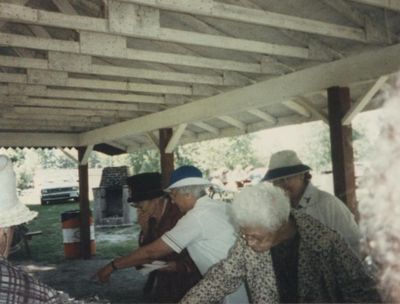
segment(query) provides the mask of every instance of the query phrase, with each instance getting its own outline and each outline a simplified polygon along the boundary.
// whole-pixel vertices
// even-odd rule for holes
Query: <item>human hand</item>
[[[108,283],[111,275],[113,271],[113,269],[110,263],[109,263],[97,271],[97,273],[93,276],[101,283]]]
[[[158,269],[158,271],[167,272],[177,272],[178,268],[177,266],[177,262],[175,261],[171,261],[167,263],[165,267]]]

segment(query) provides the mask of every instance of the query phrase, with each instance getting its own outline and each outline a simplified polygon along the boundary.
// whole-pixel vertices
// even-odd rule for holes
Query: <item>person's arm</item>
[[[139,248],[127,255],[122,257],[117,258],[103,267],[98,271],[96,275],[99,281],[103,283],[108,282],[111,275],[114,270],[137,266],[142,264],[147,263],[171,253],[173,251],[161,238],[145,246]]]
[[[212,267],[201,281],[191,289],[179,303],[184,304],[193,304],[217,302],[223,299],[224,297],[233,292],[240,286],[244,279],[246,274],[245,269],[245,262],[243,252],[243,243],[239,238],[230,251],[228,257]]]
[[[359,245],[361,237],[361,233],[353,215],[350,210],[346,207],[344,203],[336,197],[332,195],[325,194],[324,197],[323,202],[320,206],[326,210],[321,211],[326,215],[327,226],[336,231],[343,237],[346,242],[356,255],[358,258],[362,259],[363,258],[360,252],[360,247]]]
[[[338,238],[332,243],[333,269],[335,270],[336,280],[340,291],[343,297],[343,302],[354,303],[378,303],[382,301],[376,287],[376,283],[367,273],[361,262],[346,245],[342,239]]]

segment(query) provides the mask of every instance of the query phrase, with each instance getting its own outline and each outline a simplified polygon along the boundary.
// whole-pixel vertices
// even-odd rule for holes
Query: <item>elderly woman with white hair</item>
[[[380,296],[375,288],[375,282],[366,274],[360,261],[353,253],[339,234],[328,228],[308,215],[290,209],[289,199],[280,188],[270,185],[261,184],[256,186],[246,188],[236,196],[232,204],[232,217],[237,226],[240,236],[231,250],[227,258],[211,268],[202,281],[188,292],[181,303],[208,303],[218,301],[227,293],[236,288],[243,280],[247,281],[252,303],[290,303],[301,302],[305,303],[348,302],[381,302]]]

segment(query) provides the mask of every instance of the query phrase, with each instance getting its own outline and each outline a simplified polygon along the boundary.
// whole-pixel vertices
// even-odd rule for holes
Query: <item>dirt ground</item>
[[[76,299],[91,300],[95,299],[106,300],[113,304],[124,303],[144,303],[145,301],[142,296],[142,289],[146,279],[145,277],[134,269],[127,269],[114,272],[109,283],[105,285],[100,284],[91,279],[96,270],[110,261],[106,260],[93,258],[89,260],[68,260],[56,265],[42,265],[37,263],[23,262],[18,264],[35,277],[46,283],[56,289],[67,293],[72,297]]]

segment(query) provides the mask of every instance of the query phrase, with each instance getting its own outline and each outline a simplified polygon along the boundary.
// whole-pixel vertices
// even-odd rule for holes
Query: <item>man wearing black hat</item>
[[[130,197],[128,200],[137,211],[137,217],[141,230],[139,238],[139,246],[147,245],[157,239],[167,231],[174,227],[176,223],[183,215],[179,210],[176,205],[171,204],[169,198],[162,189],[160,173],[156,172],[144,173],[132,176],[127,179],[127,183],[130,193]],[[179,254],[173,253],[164,257],[163,261],[167,262],[166,267],[161,268],[150,273],[144,289],[145,297],[152,302],[163,303],[172,303],[177,302],[183,297],[186,292],[200,280],[201,276],[186,250]],[[111,272],[115,270],[115,266],[112,262],[102,268]]]
[[[310,167],[302,163],[302,162],[294,151],[290,150],[283,150],[275,153],[271,156],[268,170],[262,181],[272,182],[274,185],[283,189],[290,198],[291,207],[307,214],[315,218],[325,225],[339,233],[345,240],[356,255],[360,257],[359,244],[361,236],[360,232],[353,215],[343,202],[333,195],[319,189],[314,186],[311,181]]]

